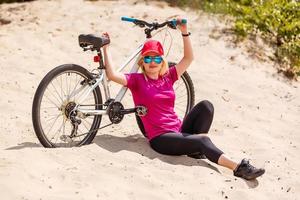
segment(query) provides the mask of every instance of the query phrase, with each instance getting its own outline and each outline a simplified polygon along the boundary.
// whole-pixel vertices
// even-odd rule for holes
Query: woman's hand
[[[177,26],[179,30],[180,30],[182,34],[187,34],[188,32],[187,23],[184,24],[182,23],[181,22],[183,18],[177,18]]]
[[[101,37],[104,37],[110,39],[110,37],[108,33],[106,32],[104,33],[103,33]],[[103,46],[104,51],[105,49],[106,51],[107,47],[109,47],[110,43]]]
[[[106,74],[108,79],[125,86],[127,85],[127,80],[124,74],[114,70],[113,66],[113,62],[108,46],[109,48],[109,44],[103,46],[104,62],[106,69]],[[104,33],[103,33],[101,37],[104,37],[110,39],[110,37],[108,33],[106,32]]]
[[[177,20],[178,24],[177,26],[180,31],[181,31],[183,40],[184,52],[183,58],[181,59],[175,67],[177,72],[178,78],[183,74],[190,65],[194,58],[193,53],[191,42],[189,35],[190,35],[188,31],[187,24],[188,23],[183,24],[182,22],[181,24],[182,18],[178,18]]]

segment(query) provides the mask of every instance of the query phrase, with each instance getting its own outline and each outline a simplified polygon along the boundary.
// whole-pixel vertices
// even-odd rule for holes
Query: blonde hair
[[[163,57],[161,58],[163,58],[162,62],[162,66],[159,72],[159,76],[161,76],[166,75],[164,74],[168,71],[169,67],[167,60]],[[145,57],[141,56],[140,57],[138,63],[138,64],[141,69],[143,73],[144,74],[145,74],[145,70],[143,64],[143,58]]]

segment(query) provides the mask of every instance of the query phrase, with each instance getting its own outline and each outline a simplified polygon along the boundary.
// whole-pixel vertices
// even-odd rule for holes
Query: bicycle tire
[[[183,116],[179,116],[183,119],[192,108],[194,105],[195,101],[195,97],[194,86],[192,80],[186,70],[182,75],[181,78],[184,84],[185,84],[185,88],[187,93],[187,103],[185,112]],[[147,138],[147,135],[145,131],[144,126],[141,119],[138,115],[135,115],[138,126],[142,134]],[[170,67],[175,67],[176,63],[174,62],[170,62],[168,63]],[[176,108],[176,99],[175,101],[175,110]],[[176,94],[176,91],[175,92]]]
[[[90,80],[93,78],[91,73],[83,67],[73,64],[64,64],[66,65],[61,65],[48,72],[46,76],[42,80],[39,85],[34,96],[32,108],[32,120],[35,133],[38,139],[43,146],[49,148],[62,147],[67,146],[65,147],[79,146],[83,145],[90,144],[96,135],[102,119],[102,115],[94,115],[91,123],[91,127],[89,128],[83,123],[82,123],[88,131],[85,137],[74,143],[66,145],[59,145],[51,141],[51,138],[45,134],[42,123],[41,105],[43,98],[47,99],[46,92],[48,93],[47,87],[50,91],[50,84],[57,91],[54,85],[55,81],[59,83],[60,82],[55,79],[61,77],[61,100],[62,102],[65,95],[63,88],[63,84],[62,77],[65,73],[67,83],[67,78],[71,73],[75,73],[74,76],[76,76],[76,82],[78,76],[79,78],[78,82],[72,93],[75,90],[78,84],[82,85],[82,80]],[[91,99],[94,99],[94,105],[91,107],[97,109],[102,109],[102,97],[100,88],[98,86],[93,90]],[[65,119],[66,120],[63,115],[63,124]],[[66,99],[64,105],[67,101],[71,101]],[[70,84],[72,80],[70,76],[70,82]],[[59,92],[55,95],[59,96]],[[63,128],[65,131],[65,124]],[[62,108],[63,104],[59,107]],[[57,106],[54,104],[54,108]],[[66,113],[66,107],[64,110]],[[61,112],[62,109],[57,112]],[[61,131],[59,129],[59,134]],[[68,87],[71,89],[71,86]],[[74,99],[75,102],[75,96]]]

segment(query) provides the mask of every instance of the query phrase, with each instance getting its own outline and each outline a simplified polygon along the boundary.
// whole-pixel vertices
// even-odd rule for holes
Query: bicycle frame
[[[105,97],[105,102],[111,98],[108,83],[108,81],[106,77],[106,70],[101,68],[99,73],[100,77],[96,78],[96,82],[94,84],[90,85],[89,85],[87,90],[78,101],[78,105],[74,108],[79,112],[90,115],[106,115],[107,113],[107,109],[95,110],[97,109],[85,109],[80,107],[81,102],[84,102],[85,100],[92,91],[101,83],[103,86]],[[140,45],[125,62],[117,71],[120,72],[135,58],[139,56],[141,52],[143,45]],[[119,90],[114,100],[118,102],[121,102],[126,93],[128,88],[124,86]],[[138,71],[139,67],[137,62],[139,61],[137,59],[130,70],[130,73],[134,73]],[[72,93],[70,96],[71,97],[82,90],[85,86],[83,85],[82,87]]]

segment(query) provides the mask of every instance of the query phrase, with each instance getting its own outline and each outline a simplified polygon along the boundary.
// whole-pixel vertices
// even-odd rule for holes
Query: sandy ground
[[[214,29],[220,30],[224,25],[216,17],[169,7],[163,3],[152,2],[148,3],[128,1],[101,1],[93,2],[78,0],[62,0],[60,1],[38,1],[29,3],[0,5],[0,18],[13,21],[7,25],[0,25],[0,118],[0,187],[1,199],[189,199],[241,199],[245,200],[260,199],[300,199],[299,163],[300,131],[300,84],[296,82],[289,82],[277,73],[271,62],[261,62],[250,57],[243,47],[235,47],[228,40],[228,36],[222,36],[218,39],[214,39],[209,36]],[[99,131],[92,144],[78,148],[45,149],[39,143],[34,133],[31,118],[31,112],[33,97],[38,84],[48,71],[58,65],[66,63],[75,63],[91,69],[97,65],[92,62],[93,53],[83,53],[78,45],[77,36],[81,33],[100,33],[106,31],[110,33],[112,42],[111,48],[116,66],[120,65],[124,59],[144,37],[142,30],[120,20],[120,16],[132,16],[149,20],[156,19],[160,21],[177,14],[186,17],[189,21],[196,59],[188,70],[195,85],[196,101],[207,99],[215,105],[215,117],[210,133],[212,140],[230,157],[238,161],[242,158],[250,158],[255,165],[266,169],[266,175],[254,181],[246,181],[234,177],[231,171],[205,160],[196,160],[183,156],[174,157],[161,155],[151,150],[146,140],[140,133],[132,115],[126,116],[122,123]],[[182,42],[178,31],[170,30],[173,37],[173,45],[168,59],[178,61],[182,55]]]

